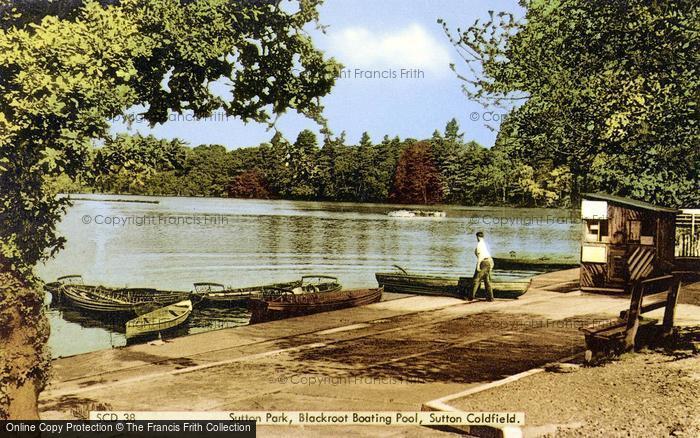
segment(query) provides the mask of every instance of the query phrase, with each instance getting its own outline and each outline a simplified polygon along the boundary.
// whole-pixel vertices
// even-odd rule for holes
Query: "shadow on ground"
[[[604,318],[597,315],[588,315],[560,320],[547,320],[538,315],[486,312],[443,322],[409,328],[405,330],[379,334],[359,339],[344,340],[320,349],[313,349],[292,353],[297,369],[285,371],[300,373],[322,373],[327,376],[340,378],[357,377],[388,378],[412,382],[472,383],[496,380],[582,352],[584,348],[584,338],[578,328]]]

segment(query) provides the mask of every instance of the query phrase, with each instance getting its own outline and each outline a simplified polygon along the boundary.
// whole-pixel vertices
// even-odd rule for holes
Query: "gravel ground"
[[[594,367],[583,367],[567,373],[543,372],[495,389],[485,391],[452,403],[457,408],[468,411],[520,411],[526,413],[526,425],[532,435],[564,437],[700,437],[700,352],[697,347],[700,340],[700,326],[683,329],[679,341],[670,349],[649,350],[624,355],[615,361]]]
[[[681,292],[680,293],[678,302],[682,304],[691,304],[700,306],[700,282],[696,282],[694,283],[682,284]]]

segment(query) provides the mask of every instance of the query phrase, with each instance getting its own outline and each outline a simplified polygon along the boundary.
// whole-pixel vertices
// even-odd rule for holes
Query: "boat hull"
[[[341,286],[335,277],[319,276],[312,275],[302,277],[302,279],[289,282],[271,284],[252,287],[231,289],[209,290],[194,295],[202,299],[201,304],[210,307],[232,307],[248,305],[252,299],[267,299],[269,295],[281,290],[291,290],[299,288],[308,287],[309,283],[305,283],[305,279],[313,278],[322,280],[321,283],[314,283],[315,287],[325,292],[331,291],[340,290]],[[197,284],[208,285],[215,283],[197,283],[194,288],[197,289]]]
[[[385,292],[407,293],[412,294],[458,297],[464,297],[467,291],[471,289],[473,282],[471,277],[448,277],[404,274],[400,273],[376,273],[375,276],[380,287],[384,287]],[[530,283],[529,281],[491,281],[494,292],[494,297],[501,298],[515,299],[524,294],[528,290]],[[485,296],[485,291],[482,286],[476,297]]]
[[[63,285],[60,289],[61,298],[66,300],[75,307],[96,312],[119,313],[133,313],[140,314],[186,299],[190,296],[190,292],[174,291],[159,291],[152,289],[115,289],[98,286],[80,285]]]
[[[106,299],[99,293],[100,288],[93,286],[68,286],[61,289],[61,297],[74,307],[94,312],[119,313],[136,313],[137,304],[119,300]]]
[[[539,259],[521,259],[501,257],[493,257],[495,269],[504,270],[546,271],[554,271],[579,267],[578,261],[573,260],[569,261],[565,260],[558,260],[545,258]]]
[[[127,322],[126,325],[126,338],[130,339],[160,332],[174,328],[184,323],[191,314],[193,306],[191,300],[185,300],[142,315]]]
[[[381,300],[383,288],[371,289],[341,290],[327,292],[313,293],[307,293],[299,295],[284,296],[274,300],[254,299],[249,303],[252,314],[250,323],[252,324],[318,313],[371,304]]]
[[[292,288],[297,287],[302,283],[299,280],[292,282],[270,285],[233,289],[229,289],[219,292],[208,292],[200,295],[202,305],[212,307],[230,307],[245,306],[249,303],[251,299],[261,298],[265,288],[274,287]]]

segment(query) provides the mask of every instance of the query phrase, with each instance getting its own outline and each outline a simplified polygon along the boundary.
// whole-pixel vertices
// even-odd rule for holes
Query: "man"
[[[485,241],[483,231],[476,232],[477,244],[475,254],[477,258],[476,268],[473,278],[473,282],[471,291],[468,297],[468,300],[473,300],[480,286],[482,280],[484,281],[487,294],[487,301],[491,302],[494,298],[490,275],[494,265],[493,259],[492,259],[487,245]]]

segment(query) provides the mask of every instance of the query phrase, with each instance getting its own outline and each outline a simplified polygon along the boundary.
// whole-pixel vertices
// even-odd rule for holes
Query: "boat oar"
[[[400,266],[395,264],[391,265],[401,271],[405,274],[408,275],[408,272]]]

